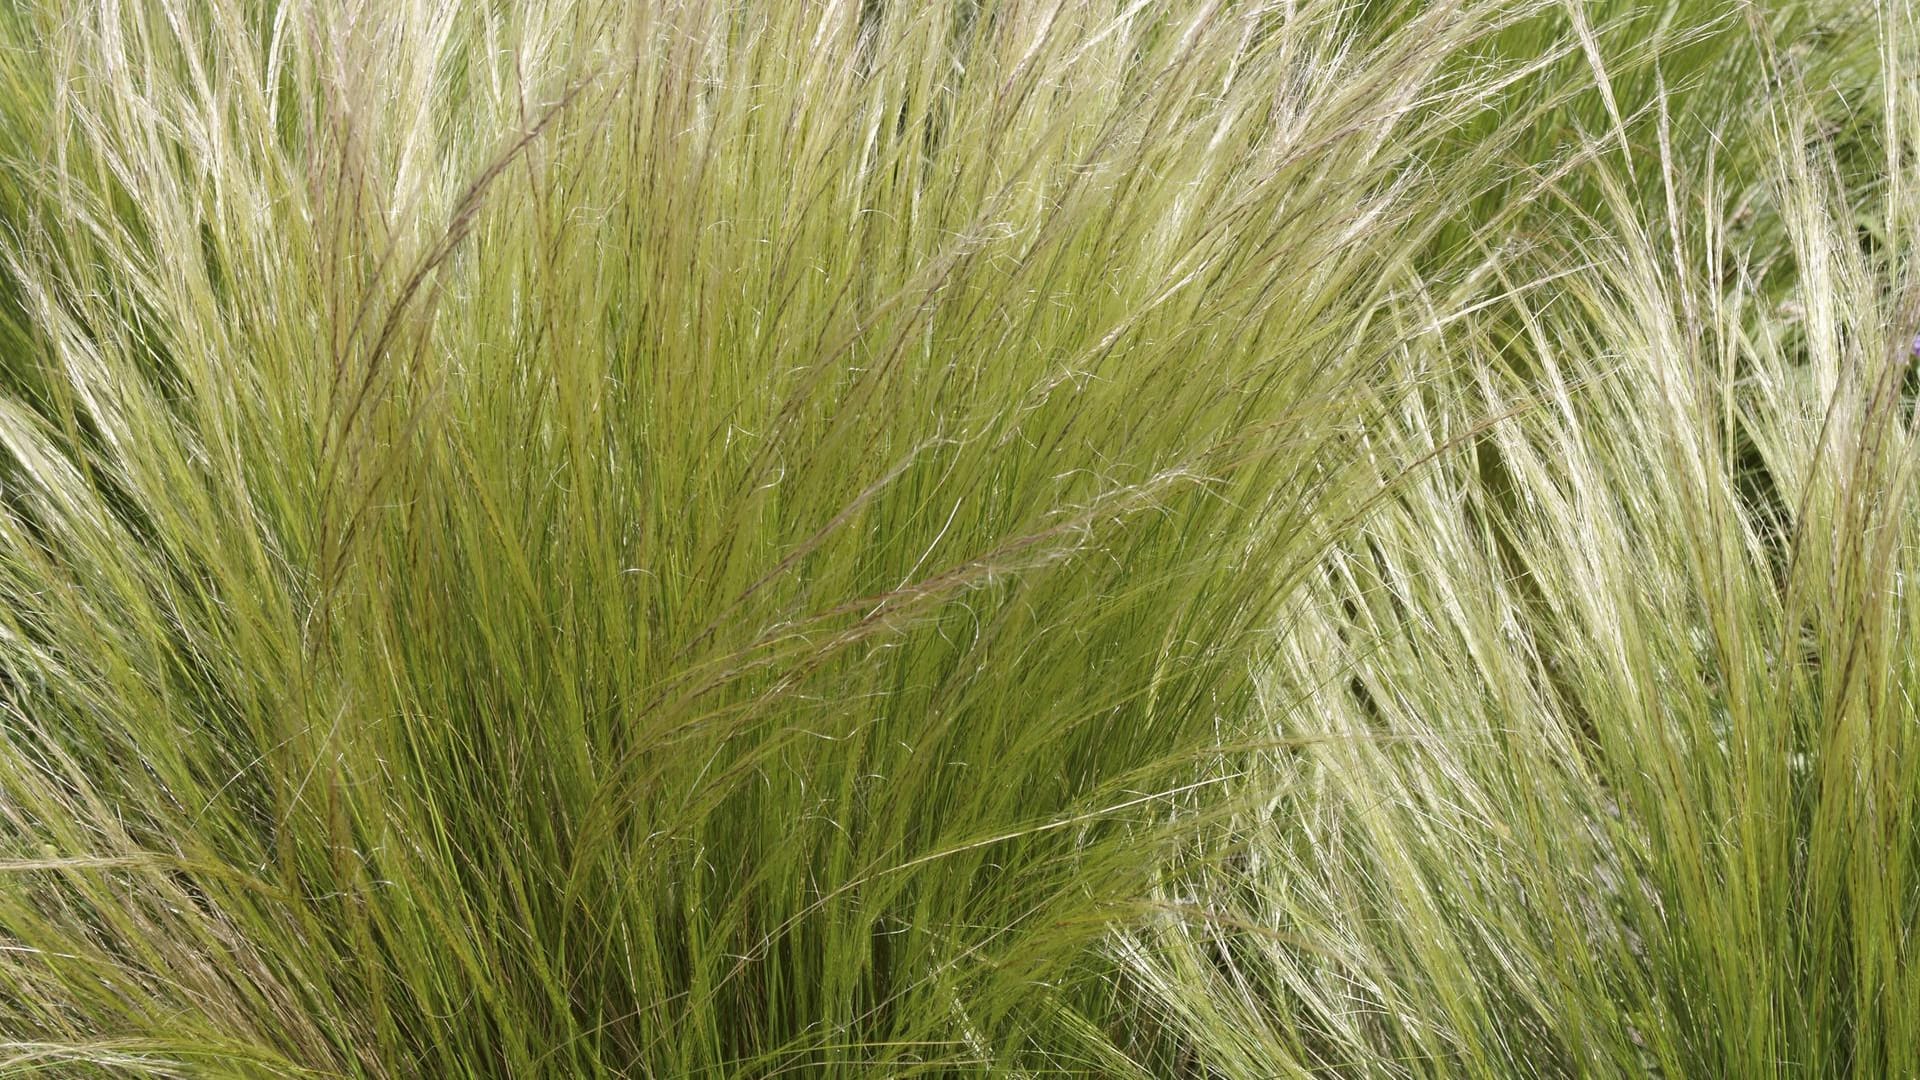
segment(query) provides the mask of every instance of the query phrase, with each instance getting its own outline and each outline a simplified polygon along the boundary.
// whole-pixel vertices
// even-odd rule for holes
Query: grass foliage
[[[310,2],[306,0],[7,0],[0,33],[0,1074],[82,1076],[1888,1076],[1920,1063],[1920,622],[1914,359],[1920,352],[1920,23],[1906,1],[1248,0]]]

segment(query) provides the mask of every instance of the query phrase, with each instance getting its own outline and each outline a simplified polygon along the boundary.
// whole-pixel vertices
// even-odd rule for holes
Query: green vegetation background
[[[1920,744],[1913,365],[1920,331],[1920,27],[1908,2],[942,0],[938,2],[5,0],[0,41],[0,1074],[80,1076],[1896,1076],[1920,1068]]]

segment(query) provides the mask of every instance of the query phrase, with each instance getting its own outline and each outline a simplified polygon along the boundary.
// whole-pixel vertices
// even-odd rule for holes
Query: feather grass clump
[[[861,3],[19,0],[0,14],[0,1074],[203,1076],[1269,1075],[1886,1074],[1920,1058],[1912,947],[1920,858],[1907,572],[1912,429],[1914,29],[1905,9],[1562,0]]]

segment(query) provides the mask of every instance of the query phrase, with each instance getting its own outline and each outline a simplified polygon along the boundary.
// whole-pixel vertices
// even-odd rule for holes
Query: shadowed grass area
[[[1121,2],[400,4],[21,0],[0,12],[0,1073],[262,1077],[872,1075],[1885,1075],[1920,1057],[1920,1004],[1909,952],[1920,892],[1907,608],[1913,97],[1910,16],[1820,4]]]

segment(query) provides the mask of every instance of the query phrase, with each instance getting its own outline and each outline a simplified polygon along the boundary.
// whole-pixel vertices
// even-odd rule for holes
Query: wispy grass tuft
[[[1891,1075],[1920,1056],[1920,989],[1910,953],[1920,876],[1907,567],[1912,420],[1914,31],[1905,10],[1568,0],[857,3],[21,0],[0,17],[0,1074],[385,1077],[827,1075]]]
[[[1241,812],[1215,842],[1226,855],[1162,885],[1157,913],[1120,937],[1116,952],[1190,1058],[1223,1075],[1343,1073],[1419,1076],[1896,1076],[1920,1062],[1920,986],[1914,944],[1920,841],[1914,606],[1906,594],[1920,521],[1912,502],[1917,301],[1911,149],[1913,87],[1891,77],[1862,110],[1881,127],[1828,127],[1826,94],[1786,77],[1753,114],[1686,141],[1660,97],[1637,170],[1665,190],[1647,206],[1618,154],[1595,154],[1576,190],[1600,192],[1599,203],[1563,202],[1569,236],[1487,269],[1488,296],[1408,357],[1431,380],[1367,434],[1385,460],[1428,461],[1328,557],[1286,608],[1284,641],[1265,672],[1266,714],[1285,742],[1247,767]],[[1889,69],[1919,41],[1905,15],[1881,28]],[[1849,186],[1848,154],[1877,145],[1885,156],[1870,181]],[[1725,144],[1765,167],[1745,186],[1717,167]]]

